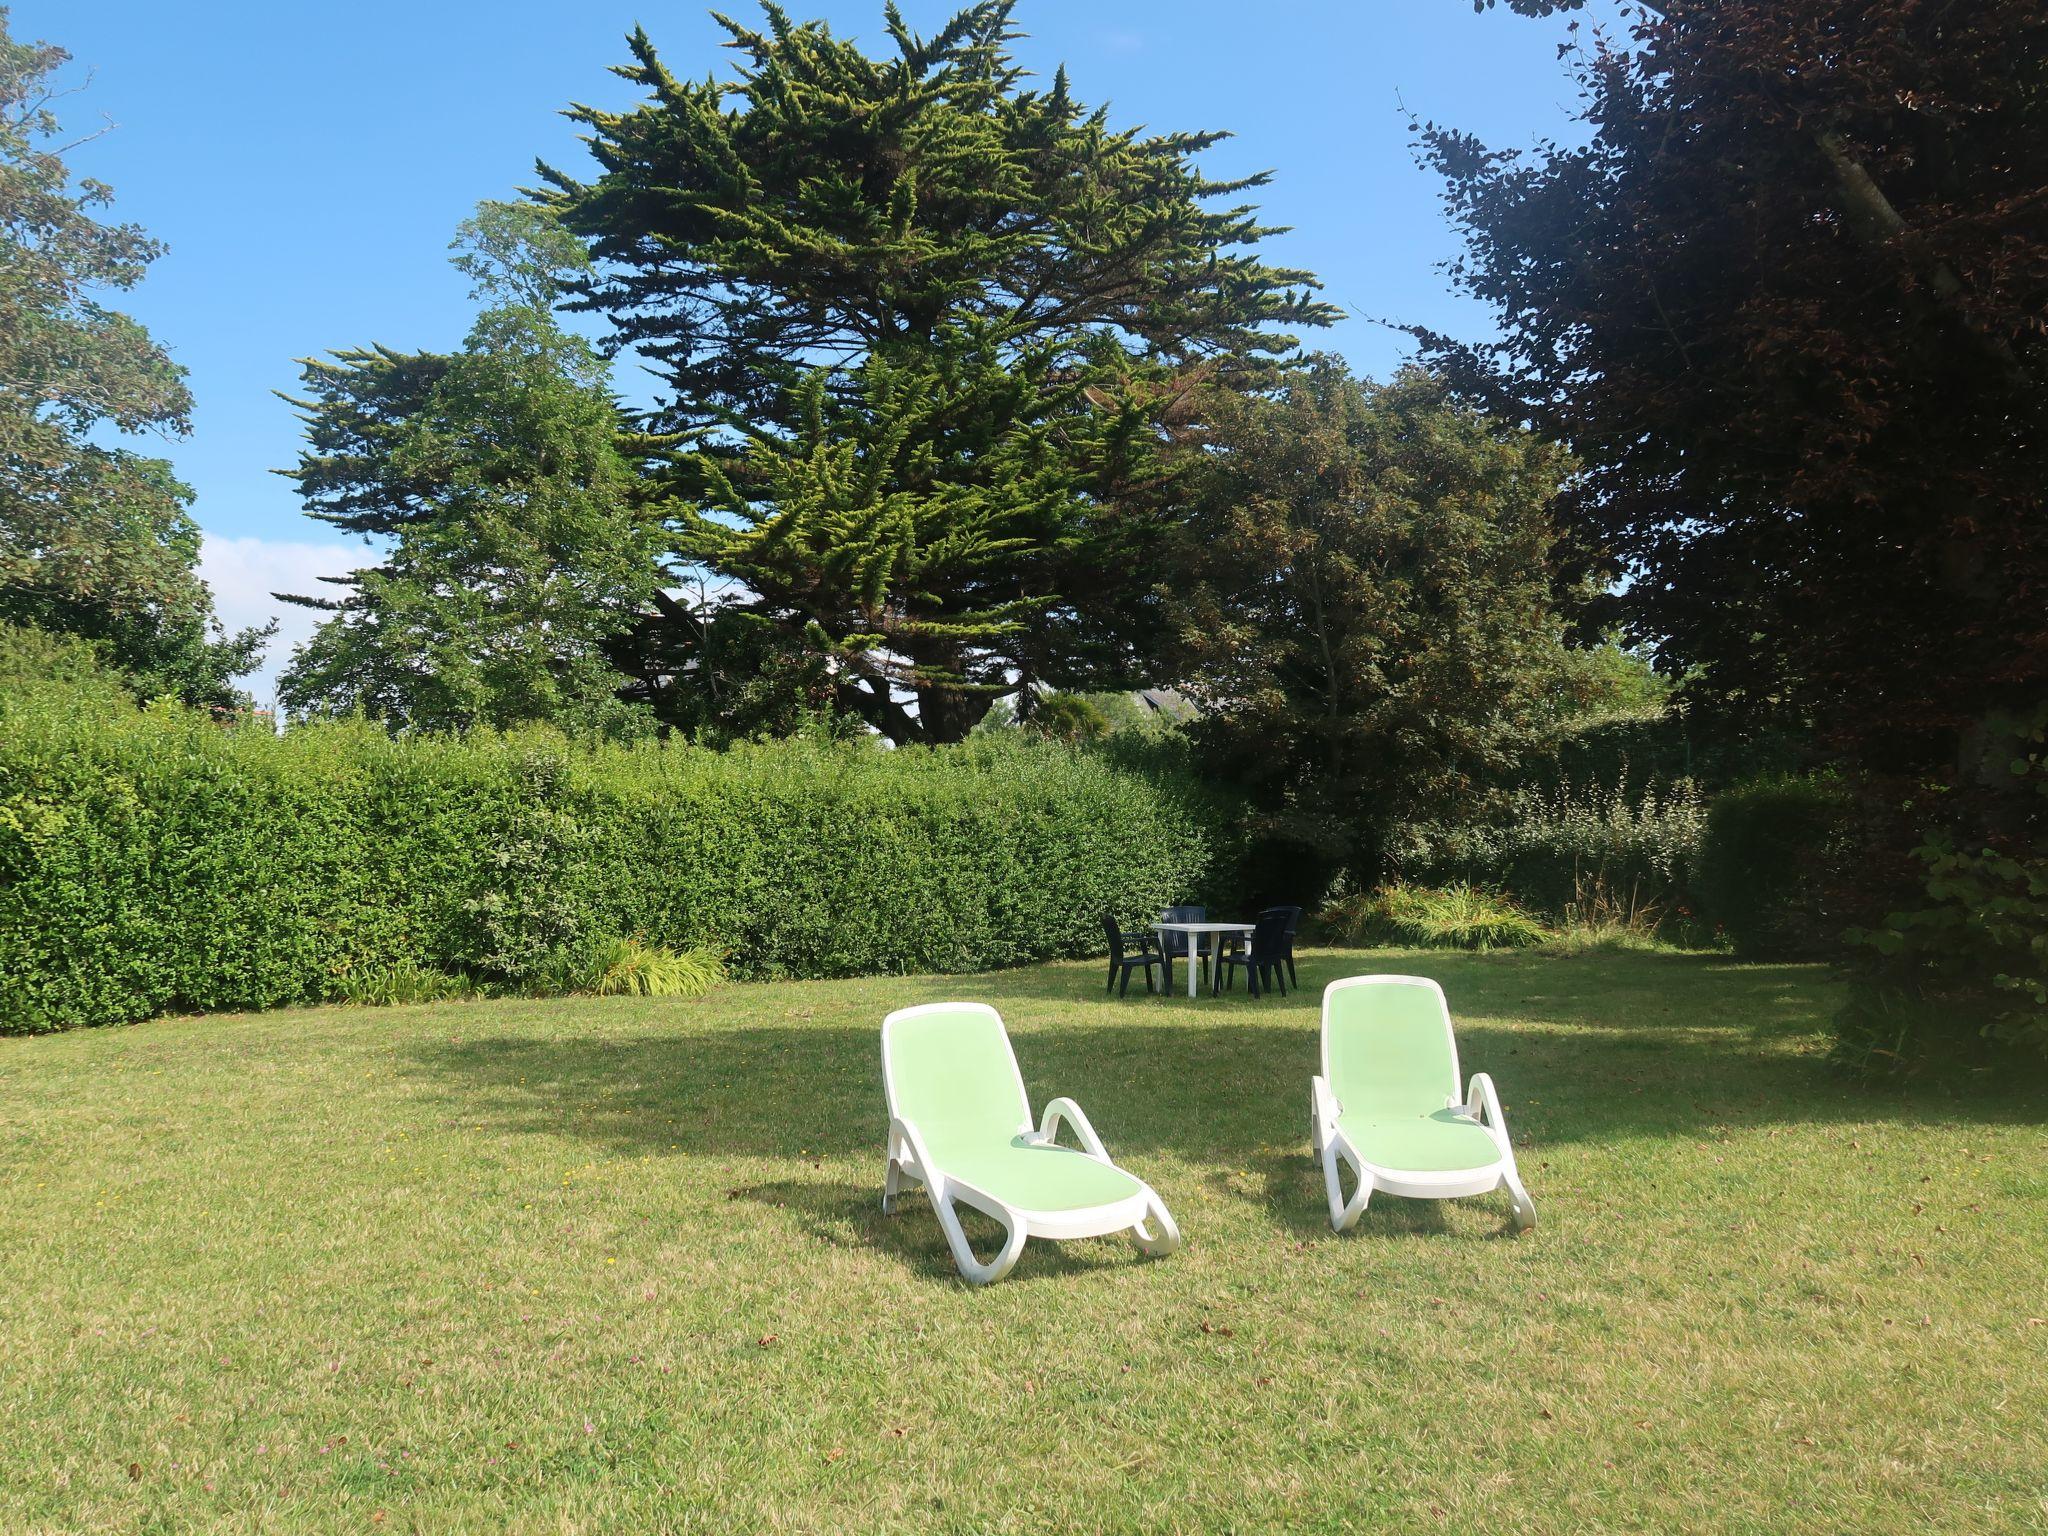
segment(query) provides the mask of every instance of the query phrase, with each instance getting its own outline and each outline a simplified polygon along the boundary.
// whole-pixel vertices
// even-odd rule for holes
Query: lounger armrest
[[[889,1156],[900,1160],[907,1151],[908,1159],[923,1184],[937,1196],[942,1193],[940,1186],[943,1177],[933,1166],[920,1136],[913,1124],[900,1118],[892,1117],[889,1133]]]
[[[1312,1105],[1320,1133],[1325,1140],[1335,1129],[1341,1114],[1341,1108],[1326,1079],[1319,1074],[1312,1077]]]
[[[1484,1072],[1477,1072],[1470,1078],[1463,1110],[1504,1137],[1506,1133],[1503,1113],[1498,1096],[1490,1076]]]
[[[1044,1109],[1039,1130],[1033,1139],[1048,1144],[1055,1142],[1059,1123],[1063,1120],[1072,1126],[1083,1150],[1090,1156],[1104,1163],[1111,1161],[1101,1140],[1083,1111],[1072,1099],[1061,1097],[1048,1102]]]

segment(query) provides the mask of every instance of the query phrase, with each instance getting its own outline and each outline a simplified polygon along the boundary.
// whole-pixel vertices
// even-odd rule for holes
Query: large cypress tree
[[[898,741],[958,739],[999,695],[1032,685],[1095,686],[1133,677],[1160,622],[1147,575],[1149,537],[1171,508],[1154,455],[1165,424],[1202,385],[1256,369],[1295,342],[1276,328],[1327,323],[1308,274],[1264,264],[1253,250],[1270,233],[1247,205],[1214,205],[1265,181],[1209,182],[1193,160],[1223,135],[1119,130],[1072,98],[1064,71],[1036,90],[1011,58],[1011,0],[980,0],[927,40],[911,34],[893,4],[884,13],[893,56],[880,59],[769,4],[763,32],[719,18],[742,62],[735,79],[678,80],[639,31],[623,74],[652,97],[628,113],[577,107],[601,173],[586,183],[542,166],[563,223],[587,238],[600,267],[576,301],[610,316],[619,344],[638,347],[669,384],[653,424],[693,436],[673,521],[682,555],[733,581],[711,615],[666,608],[640,632],[654,668],[717,688],[717,657],[759,650],[716,644],[719,629],[743,622],[830,672],[832,702]]]

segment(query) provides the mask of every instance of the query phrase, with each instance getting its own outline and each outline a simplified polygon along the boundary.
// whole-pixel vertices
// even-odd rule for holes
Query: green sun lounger
[[[1050,1101],[1037,1131],[1032,1130],[1028,1097],[1005,1029],[997,1010],[980,1003],[948,1002],[910,1007],[887,1015],[882,1030],[885,1086],[890,1117],[883,1209],[892,1214],[905,1183],[923,1183],[961,1275],[976,1286],[1000,1279],[1014,1266],[1028,1237],[1067,1239],[1129,1231],[1141,1252],[1161,1257],[1181,1247],[1179,1230],[1152,1188],[1113,1164],[1085,1115],[1069,1098]],[[977,1259],[961,1228],[956,1205],[972,1206],[1002,1224],[1007,1235],[997,1256],[986,1264]],[[1056,1145],[1054,1139],[1062,1120],[1072,1127],[1082,1151]]]
[[[1312,1079],[1312,1144],[1324,1170],[1332,1227],[1341,1232],[1355,1225],[1375,1191],[1411,1198],[1454,1198],[1507,1189],[1517,1231],[1526,1231],[1535,1225],[1535,1207],[1519,1177],[1496,1091],[1487,1073],[1474,1074],[1462,1100],[1458,1093],[1459,1065],[1452,1024],[1442,989],[1432,979],[1374,974],[1330,982],[1322,999],[1321,1074]],[[1340,1164],[1348,1164],[1358,1185],[1348,1201],[1343,1195]]]

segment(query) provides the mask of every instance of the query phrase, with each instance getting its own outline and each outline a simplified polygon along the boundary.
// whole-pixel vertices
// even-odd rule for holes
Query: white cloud
[[[278,601],[272,594],[338,595],[340,590],[321,583],[321,576],[339,576],[373,561],[373,552],[359,545],[261,539],[256,537],[225,538],[205,535],[197,572],[211,588],[222,627],[230,632],[276,619],[280,627],[269,643],[258,671],[240,681],[262,706],[273,702],[276,676],[297,646],[309,637],[324,615],[317,611]]]

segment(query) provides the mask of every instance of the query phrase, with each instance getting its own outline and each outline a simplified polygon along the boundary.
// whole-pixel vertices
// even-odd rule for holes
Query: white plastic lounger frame
[[[1441,986],[1430,978],[1396,975],[1371,975],[1340,979],[1327,985],[1322,1003],[1321,1072],[1312,1079],[1312,1145],[1324,1172],[1332,1227],[1342,1233],[1355,1225],[1375,1192],[1417,1199],[1457,1198],[1506,1189],[1512,1201],[1514,1229],[1524,1233],[1536,1225],[1536,1208],[1519,1176],[1497,1093],[1488,1073],[1473,1074],[1462,1099],[1458,1095],[1459,1063],[1454,1029]],[[1444,1030],[1441,1055],[1436,1054],[1433,1040],[1422,1041],[1423,1053],[1409,1053],[1409,1064],[1430,1080],[1441,1065],[1441,1102],[1416,1105],[1419,1112],[1433,1110],[1454,1128],[1468,1122],[1487,1133],[1498,1156],[1481,1164],[1447,1169],[1408,1169],[1375,1162],[1366,1157],[1343,1127],[1345,1106],[1331,1084],[1331,1002],[1348,989],[1378,986],[1428,989]],[[1348,1200],[1343,1194],[1340,1164],[1348,1164],[1357,1184]],[[1417,1096],[1434,1098],[1433,1085]]]
[[[1183,1239],[1162,1200],[1148,1185],[1114,1164],[1085,1114],[1070,1098],[1055,1098],[1047,1104],[1038,1129],[1032,1130],[1027,1093],[999,1014],[986,1004],[952,1002],[921,1005],[891,1012],[883,1023],[884,1076],[890,1115],[883,1211],[891,1215],[906,1184],[923,1184],[960,1273],[970,1284],[983,1285],[1003,1278],[1017,1262],[1027,1238],[1073,1239],[1129,1232],[1140,1252],[1159,1258],[1179,1250]],[[1130,1186],[1129,1194],[1105,1203],[1078,1207],[1067,1201],[1048,1202],[1055,1208],[1038,1209],[1019,1197],[1038,1183],[1027,1167],[1005,1197],[950,1170],[928,1150],[924,1129],[905,1111],[899,1092],[899,1066],[892,1038],[906,1021],[941,1013],[984,1015],[993,1022],[1014,1091],[1015,1119],[987,1123],[985,1138],[998,1147],[1053,1147],[1061,1121],[1070,1125],[1082,1150],[1058,1149],[1064,1156],[1086,1157],[1116,1171]],[[956,1205],[976,1208],[1002,1225],[1006,1236],[996,1256],[985,1264],[976,1257],[961,1226]],[[985,1084],[997,1098],[1009,1099],[999,1085]]]

